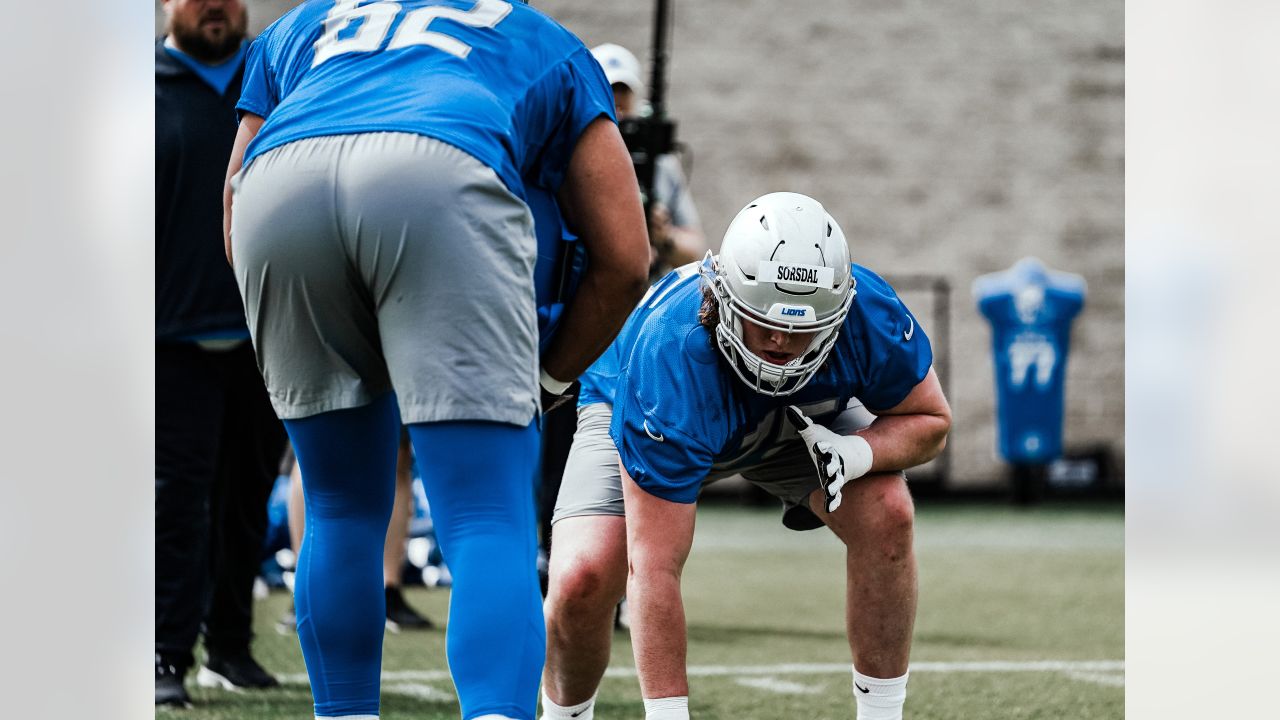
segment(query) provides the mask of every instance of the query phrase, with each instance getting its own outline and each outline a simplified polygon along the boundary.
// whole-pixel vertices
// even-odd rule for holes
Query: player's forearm
[[[950,415],[892,415],[880,416],[867,428],[857,433],[866,439],[872,450],[872,472],[884,472],[905,470],[930,461],[940,454],[945,445],[950,426]]]
[[[859,432],[870,446],[873,454],[871,471],[894,471],[905,470],[932,460],[943,450],[951,425],[951,411],[935,371],[931,367],[926,375],[896,407],[877,414],[877,419],[867,428]]]
[[[642,296],[645,288],[645,276],[638,278],[615,274],[607,267],[598,267],[586,271],[575,296],[568,306],[555,336],[542,360],[543,368],[554,378],[567,382],[576,379],[605,349],[617,334],[631,311]]]
[[[583,133],[573,153],[566,178],[558,196],[567,221],[580,238],[587,253],[587,267],[576,294],[565,309],[561,325],[542,360],[542,368],[555,379],[566,382],[576,379],[609,344],[646,290],[649,252],[643,210],[629,154],[615,124],[603,117],[593,122]]]
[[[688,691],[685,669],[686,655],[686,627],[680,588],[681,573],[692,544],[695,505],[673,502],[651,494],[635,483],[620,462],[625,506],[628,555],[628,605],[631,611],[633,647],[644,698],[650,699],[686,696]]]
[[[686,671],[687,633],[678,572],[639,568],[633,566],[628,581],[627,598],[631,621],[631,633],[635,660],[643,697],[648,698],[662,698],[689,695]]]

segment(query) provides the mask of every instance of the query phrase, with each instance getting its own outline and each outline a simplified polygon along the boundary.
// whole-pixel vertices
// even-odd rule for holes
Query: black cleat
[[[197,674],[196,681],[198,686],[228,690],[253,689],[269,688],[278,686],[278,681],[255,661],[247,651],[241,654],[225,656],[209,654],[204,665]]]
[[[162,661],[157,655],[155,669],[155,706],[170,706],[187,708],[191,707],[190,698],[183,684],[185,669]]]
[[[402,629],[425,630],[435,628],[434,623],[414,610],[406,601],[399,587],[385,587],[386,605],[386,628],[394,633]]]

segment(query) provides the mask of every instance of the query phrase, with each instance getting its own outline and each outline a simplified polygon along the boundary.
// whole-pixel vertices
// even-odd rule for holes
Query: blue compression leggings
[[[534,424],[524,428],[482,421],[411,424],[408,430],[422,472],[436,534],[453,577],[446,648],[464,719],[493,714],[533,720],[545,650],[545,636],[536,566],[536,516],[531,485],[538,451],[538,432]],[[399,423],[394,396],[387,396],[369,405],[285,422],[302,470],[307,518],[295,586],[298,632],[319,718],[378,714],[385,599],[382,584],[382,552],[394,497],[394,479]]]

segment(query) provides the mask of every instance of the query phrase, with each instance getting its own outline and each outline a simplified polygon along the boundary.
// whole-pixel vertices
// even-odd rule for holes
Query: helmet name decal
[[[834,284],[834,269],[830,267],[781,263],[770,261],[762,261],[759,265],[757,277],[757,281],[761,282],[784,283],[821,288],[832,288]]]
[[[795,282],[812,283],[817,283],[817,268],[812,268],[785,266],[778,267],[778,280],[783,280]]]

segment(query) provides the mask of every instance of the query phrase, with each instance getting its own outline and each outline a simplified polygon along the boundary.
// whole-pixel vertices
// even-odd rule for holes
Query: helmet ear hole
[[[767,231],[769,230],[769,226],[766,217],[762,215],[760,218],[760,223],[763,229]]]
[[[832,236],[833,230],[831,223],[827,221],[826,228],[826,235],[829,239]]]

